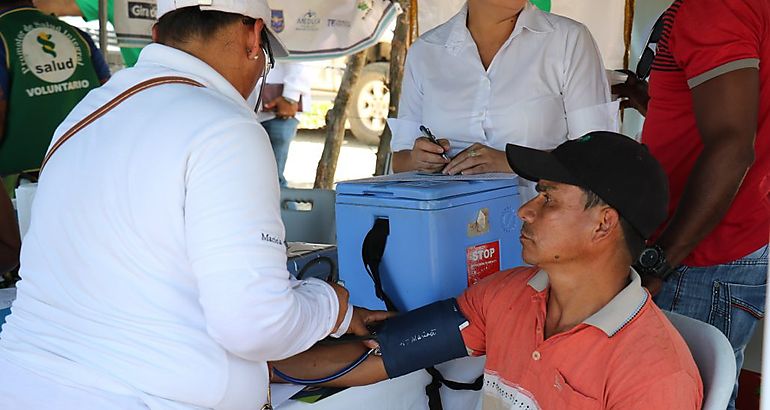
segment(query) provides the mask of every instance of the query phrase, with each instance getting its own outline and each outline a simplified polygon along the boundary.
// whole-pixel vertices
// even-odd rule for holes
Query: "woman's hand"
[[[413,148],[410,153],[410,160],[412,164],[412,169],[424,172],[435,173],[439,172],[451,161],[443,158],[442,154],[449,152],[450,144],[448,140],[444,139],[438,139],[439,145],[437,145],[429,139],[425,137],[416,138]]]
[[[359,307],[354,307],[351,305],[350,307],[354,308],[353,316],[351,322],[348,332],[360,336],[368,336],[370,333],[368,326],[385,320],[390,317],[394,316],[396,312],[380,311],[373,311]],[[379,347],[376,341],[372,340],[367,340],[363,343],[370,348],[375,348]]]
[[[507,161],[506,153],[478,143],[475,143],[463,151],[453,158],[442,172],[449,175],[463,174],[464,175],[470,175],[486,173],[511,173],[513,172]]]

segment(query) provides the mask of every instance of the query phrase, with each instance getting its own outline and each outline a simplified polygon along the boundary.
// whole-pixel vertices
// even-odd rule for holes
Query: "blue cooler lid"
[[[338,204],[349,204],[376,205],[401,208],[420,209],[441,209],[505,196],[518,195],[518,178],[514,176],[510,178],[483,180],[479,179],[463,180],[451,179],[447,177],[438,176],[434,179],[427,179],[404,181],[393,180],[393,175],[337,183],[336,188]]]

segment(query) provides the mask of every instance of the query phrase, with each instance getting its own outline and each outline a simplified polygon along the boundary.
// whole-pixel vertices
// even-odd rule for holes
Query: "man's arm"
[[[47,14],[53,14],[57,16],[82,16],[81,10],[75,0],[34,0],[33,2],[36,8]]]
[[[317,379],[329,376],[351,364],[370,349],[360,343],[350,343],[341,345],[318,345],[305,352],[284,360],[270,363],[271,367],[291,377],[303,379]],[[345,387],[372,384],[388,378],[382,358],[372,354],[366,360],[345,376],[325,384],[323,386],[338,387]],[[283,380],[271,372],[271,379],[275,382],[282,382]]]
[[[283,81],[284,87],[282,97],[286,98],[293,101],[300,101],[303,95],[310,95],[311,91],[313,78],[311,68],[307,63],[299,62],[284,62],[284,76]],[[311,107],[305,106],[309,109]]]
[[[89,35],[78,28],[74,27],[79,33],[89,48],[91,56],[91,63],[100,82],[103,85],[109,80],[111,75],[109,67],[101,50],[96,45],[93,40]]]
[[[650,99],[648,91],[649,86],[646,80],[638,79],[635,72],[628,70],[616,70],[627,75],[627,79],[624,83],[616,84],[611,87],[612,93],[624,98],[621,103],[621,109],[632,108],[637,110],[641,115],[646,117],[648,105]]]
[[[21,241],[18,227],[15,215],[10,199],[7,194],[6,189],[0,180],[0,273],[8,272],[18,266]]]
[[[736,195],[746,174],[754,161],[754,145],[756,133],[759,99],[759,71],[753,68],[746,68],[723,74],[692,89],[694,112],[704,147],[691,173],[679,205],[671,222],[657,241],[665,251],[671,266],[677,266],[716,226],[725,215]]]
[[[390,318],[383,322],[377,333],[377,342],[382,353],[381,357],[370,355],[361,365],[329,386],[348,386],[374,383],[385,379],[398,377],[426,367],[468,355],[467,339],[473,344],[474,337],[465,337],[469,329],[480,330],[474,323],[472,310],[473,304],[468,302],[467,292],[463,296],[466,310],[471,311],[470,317],[462,312],[457,299],[448,299],[432,303],[417,309]],[[352,363],[367,351],[362,345],[355,343],[341,346],[316,346],[306,352],[289,359],[274,362],[275,368],[293,378],[308,379],[317,379],[327,377],[339,371]]]

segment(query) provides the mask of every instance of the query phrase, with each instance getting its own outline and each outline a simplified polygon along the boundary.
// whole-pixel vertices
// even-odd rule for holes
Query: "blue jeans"
[[[275,118],[261,123],[265,129],[269,137],[273,150],[276,161],[280,185],[282,187],[286,187],[287,183],[283,175],[288,155],[290,144],[296,135],[299,121],[294,117],[286,119]]]
[[[680,266],[674,274],[669,277],[661,291],[654,299],[659,308],[685,315],[713,325],[726,335],[734,349],[738,374],[742,367],[745,347],[752,337],[758,321],[764,317],[765,296],[768,270],[768,246],[766,245],[756,251],[740,259],[725,264],[705,267],[696,267]],[[735,400],[737,395],[738,383],[736,374],[736,383],[728,409],[735,410]]]

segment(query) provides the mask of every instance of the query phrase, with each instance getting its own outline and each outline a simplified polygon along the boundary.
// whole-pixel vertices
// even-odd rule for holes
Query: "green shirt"
[[[75,105],[92,89],[101,85],[98,74],[91,60],[91,49],[80,31],[52,16],[47,15],[33,8],[22,7],[12,9],[0,14],[0,47],[4,48],[5,60],[1,62],[9,80],[9,89],[4,97],[7,104],[5,127],[0,145],[0,175],[4,175],[39,168],[56,127],[61,123]]]

